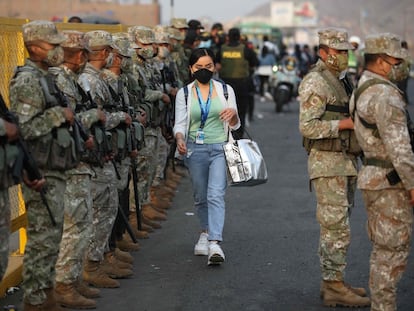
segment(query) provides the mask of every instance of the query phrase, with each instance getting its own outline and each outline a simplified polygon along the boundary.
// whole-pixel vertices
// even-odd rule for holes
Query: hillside
[[[330,26],[344,27],[348,29],[350,33],[364,37],[366,34],[380,32],[392,32],[400,35],[408,41],[410,45],[414,44],[414,24],[412,21],[414,17],[414,2],[411,0],[399,0],[395,1],[385,0],[349,0],[345,1],[341,0],[312,0],[319,13],[319,27]],[[270,8],[270,0],[268,4],[261,6],[249,14],[249,16],[269,16]],[[294,1],[299,3],[304,1]],[[282,0],[272,0],[275,1],[284,1]]]

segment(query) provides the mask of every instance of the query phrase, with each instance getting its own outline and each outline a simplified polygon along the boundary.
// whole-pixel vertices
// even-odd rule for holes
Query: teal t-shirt
[[[219,119],[219,113],[223,110],[223,106],[218,96],[214,96],[216,97],[212,97],[211,102],[210,110],[203,130],[205,135],[204,140],[205,144],[221,143],[226,141],[226,134],[224,130],[224,126],[223,122]],[[190,113],[190,119],[189,138],[195,141],[196,133],[199,129],[201,124],[201,111],[197,96],[192,93],[192,105]]]

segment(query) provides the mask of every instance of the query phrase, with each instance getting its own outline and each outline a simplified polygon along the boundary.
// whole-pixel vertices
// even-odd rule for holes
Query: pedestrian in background
[[[174,130],[178,152],[184,156],[184,163],[188,167],[192,181],[194,201],[200,223],[201,233],[194,250],[194,255],[208,255],[208,265],[224,263],[225,257],[219,243],[223,240],[222,235],[225,216],[225,193],[227,186],[227,169],[223,146],[228,139],[229,128],[234,131],[240,127],[240,121],[238,115],[235,95],[232,87],[212,79],[215,68],[215,58],[213,52],[209,49],[195,49],[189,59],[190,72],[195,80],[178,91],[176,99],[176,119]],[[185,88],[188,92],[186,96]]]
[[[363,165],[358,175],[358,187],[362,192],[368,219],[367,224],[368,235],[372,243],[370,262],[370,278],[369,282],[371,297],[371,311],[390,310],[397,310],[396,295],[398,283],[406,268],[410,249],[412,232],[414,196],[414,155],[410,141],[406,108],[406,104],[402,95],[395,83],[405,78],[408,72],[400,71],[407,54],[401,47],[401,37],[388,33],[370,35],[365,38],[365,69],[359,81],[357,89],[351,102],[351,109],[355,114],[355,130],[356,136],[365,156]]]
[[[262,48],[261,54],[259,58],[259,64],[257,72],[258,72],[260,86],[259,84],[259,88],[260,98],[263,103],[265,100],[265,88],[267,92],[267,90],[269,79],[269,77],[272,72],[272,67],[276,65],[276,59],[273,53],[271,53],[266,45],[265,44]]]
[[[228,33],[229,42],[221,46],[221,48],[217,54],[217,68],[220,78],[226,83],[232,86],[236,95],[238,112],[241,123],[241,127],[236,134],[243,137],[247,110],[249,105],[249,92],[251,83],[250,72],[251,68],[257,67],[258,61],[256,53],[245,45],[240,42],[241,35],[239,28],[231,28]]]
[[[363,307],[371,305],[364,288],[354,288],[344,282],[347,254],[350,243],[350,214],[354,204],[354,195],[356,187],[357,163],[357,155],[361,154],[353,130],[353,122],[348,111],[349,97],[344,86],[339,79],[340,73],[347,68],[348,60],[348,50],[354,48],[348,41],[348,33],[343,29],[329,28],[318,31],[320,59],[315,66],[304,78],[299,87],[300,106],[299,127],[304,139],[304,145],[309,155],[308,162],[308,170],[311,182],[315,190],[317,202],[316,216],[320,226],[319,249],[320,266],[322,271],[322,281],[320,293],[324,305],[334,307],[338,305],[353,307]]]

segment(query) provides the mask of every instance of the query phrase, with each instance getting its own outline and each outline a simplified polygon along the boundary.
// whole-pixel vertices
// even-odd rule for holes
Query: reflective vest
[[[223,45],[221,51],[221,63],[220,76],[222,79],[231,78],[247,78],[249,75],[249,66],[248,62],[245,58],[244,51],[245,48],[243,44],[240,44],[236,46]]]

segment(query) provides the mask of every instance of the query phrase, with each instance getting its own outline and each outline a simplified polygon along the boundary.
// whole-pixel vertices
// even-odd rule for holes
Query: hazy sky
[[[171,17],[171,1],[174,3],[174,16],[188,19],[198,19],[201,17],[210,17],[213,21],[222,22],[224,23],[237,17],[246,15],[258,7],[266,3],[270,3],[272,0],[194,0],[159,0],[161,7],[161,21],[164,23],[168,23]]]

